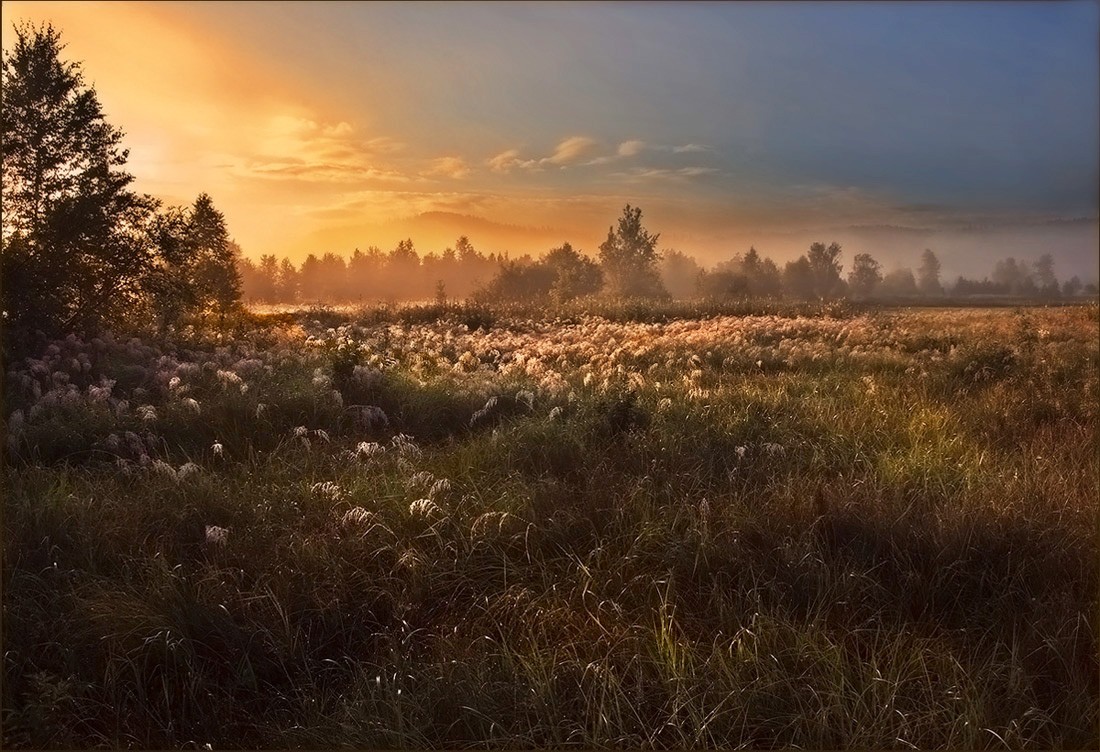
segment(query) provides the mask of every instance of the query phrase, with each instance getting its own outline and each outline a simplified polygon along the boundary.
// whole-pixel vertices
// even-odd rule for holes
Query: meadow
[[[873,308],[762,303],[742,306],[619,304],[586,309],[456,305],[252,314],[163,338],[69,337],[10,367],[5,377],[5,468],[3,512],[3,730],[5,747],[728,748],[1096,748],[1100,718],[1098,497],[1100,493],[1100,316],[1096,305],[1001,308]]]

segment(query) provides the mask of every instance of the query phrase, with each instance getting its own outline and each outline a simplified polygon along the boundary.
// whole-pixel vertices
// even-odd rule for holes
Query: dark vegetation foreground
[[[257,319],[231,336],[195,330],[169,341],[60,339],[37,357],[8,365],[4,413],[7,436],[3,531],[3,742],[6,747],[521,747],[1096,748],[1098,739],[1098,319],[1095,305],[1054,309],[893,311],[681,317],[633,312],[539,320],[486,309],[399,316],[314,314]]]

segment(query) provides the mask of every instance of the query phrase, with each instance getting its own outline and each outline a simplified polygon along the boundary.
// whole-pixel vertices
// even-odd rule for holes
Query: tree
[[[676,250],[666,250],[662,255],[660,266],[660,277],[665,287],[674,298],[683,299],[697,297],[699,290],[700,274],[704,271],[694,258]]]
[[[1019,264],[1014,257],[1009,257],[997,262],[994,268],[992,276],[993,281],[1002,288],[1003,294],[1019,294],[1030,286],[1026,283],[1031,277],[1023,264]]]
[[[209,195],[203,192],[195,201],[187,222],[185,247],[189,256],[188,262],[200,309],[212,309],[223,317],[239,302],[241,295],[241,278],[237,260],[240,255],[240,247],[230,240],[222,213],[215,208]]]
[[[549,251],[540,262],[552,271],[554,279],[550,293],[557,302],[565,302],[576,298],[598,293],[604,283],[603,273],[595,262],[573,249],[570,243],[566,242],[560,246]]]
[[[815,295],[820,298],[835,297],[843,293],[844,283],[840,276],[842,269],[839,259],[842,250],[840,244],[834,242],[827,246],[820,242],[816,242],[811,245],[806,257],[813,279],[813,290]]]
[[[1054,272],[1054,260],[1050,253],[1045,253],[1035,263],[1035,273],[1041,294],[1047,297],[1057,297],[1060,291],[1059,284]]]
[[[814,271],[805,253],[797,259],[786,264],[784,268],[782,278],[784,290],[791,297],[803,300],[809,299],[815,295],[815,280]]]
[[[927,248],[922,252],[920,265],[917,274],[917,286],[920,293],[929,296],[936,296],[943,295],[944,291],[940,280],[941,266],[939,261],[934,252]]]
[[[280,262],[277,279],[276,301],[286,303],[294,303],[298,300],[300,281],[300,275],[293,263],[287,257]]]
[[[659,234],[649,234],[641,224],[641,208],[632,208],[628,203],[619,219],[617,228],[609,228],[608,238],[600,245],[600,259],[608,292],[615,296],[661,297],[667,295],[661,282],[657,269],[659,255],[656,249]]]
[[[854,257],[852,270],[849,274],[848,279],[849,287],[853,295],[863,298],[870,297],[882,281],[881,266],[870,254],[862,253]]]
[[[1065,282],[1062,289],[1063,294],[1068,297],[1073,297],[1078,295],[1081,293],[1083,286],[1079,276],[1074,276]]]
[[[884,277],[879,289],[883,295],[894,297],[909,297],[917,295],[918,290],[915,278],[912,271],[907,268],[900,268],[887,273]]]
[[[2,103],[0,119],[2,134],[3,240],[0,268],[3,278],[3,308],[9,328],[22,331],[38,329],[54,334],[67,330],[91,330],[124,317],[140,299],[143,278],[152,268],[154,249],[148,230],[157,201],[129,190],[133,177],[123,169],[129,153],[121,148],[122,132],[106,122],[94,88],[85,85],[79,63],[62,62],[60,34],[50,24],[42,27],[15,26],[16,45],[2,60]]]

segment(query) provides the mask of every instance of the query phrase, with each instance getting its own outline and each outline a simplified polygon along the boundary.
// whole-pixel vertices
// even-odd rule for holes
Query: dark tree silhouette
[[[842,249],[839,243],[834,242],[827,246],[820,242],[816,242],[811,245],[806,257],[813,277],[814,294],[820,298],[827,298],[836,297],[844,293],[844,283],[841,277],[842,266],[839,261]]]
[[[941,265],[935,253],[928,248],[922,252],[920,265],[917,274],[917,286],[920,293],[927,296],[936,296],[943,295],[944,291],[940,278],[941,270]]]
[[[853,258],[853,266],[848,278],[849,291],[855,296],[864,298],[869,297],[875,293],[876,289],[882,281],[881,265],[868,253],[860,253]]]
[[[15,26],[16,43],[2,62],[2,96],[3,250],[0,267],[3,278],[3,306],[8,330],[39,329],[51,334],[73,329],[88,330],[121,319],[141,297],[141,280],[152,268],[154,249],[148,229],[157,203],[128,189],[133,177],[123,169],[129,153],[121,148],[122,132],[106,122],[95,90],[85,85],[79,63],[62,62],[60,33],[49,24],[41,27]]]
[[[604,273],[607,290],[611,295],[627,297],[661,297],[667,295],[661,282],[657,268],[659,257],[657,250],[659,234],[649,234],[641,224],[641,208],[632,208],[628,203],[619,219],[617,228],[609,228],[608,237],[600,247],[600,262]]]
[[[188,219],[185,244],[190,258],[190,268],[200,310],[215,312],[224,317],[237,303],[241,296],[241,276],[236,264],[241,252],[238,246],[230,240],[223,214],[216,209],[209,195],[202,193],[195,201]]]

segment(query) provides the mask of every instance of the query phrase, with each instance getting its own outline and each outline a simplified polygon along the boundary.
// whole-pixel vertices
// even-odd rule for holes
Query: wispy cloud
[[[646,146],[645,141],[634,139],[620,143],[617,150],[617,155],[621,157],[630,157],[639,154]]]
[[[693,153],[709,151],[709,147],[693,143],[683,145],[675,146],[671,149],[673,153]]]
[[[576,136],[564,140],[558,144],[553,155],[540,160],[540,164],[547,163],[562,166],[575,162],[592,148],[596,143],[593,139],[581,136]]]
[[[502,173],[508,173],[517,168],[528,169],[538,166],[537,160],[525,159],[521,159],[519,150],[515,149],[509,149],[494,156],[487,161],[488,166],[495,172]]]
[[[500,153],[486,161],[488,165],[493,171],[500,173],[508,173],[517,169],[521,169],[536,172],[549,165],[565,167],[576,162],[592,150],[597,142],[593,139],[583,136],[573,136],[560,141],[552,154],[542,158],[523,158],[518,149],[510,149]]]
[[[454,179],[462,179],[468,176],[471,172],[471,168],[464,158],[453,156],[446,156],[431,160],[427,169],[420,173],[424,176],[439,176],[448,177]]]
[[[615,175],[625,179],[629,182],[670,181],[684,181],[705,176],[718,174],[720,172],[716,167],[694,167],[668,168],[636,168],[626,172],[615,173]]]
[[[231,173],[239,177],[256,177],[268,179],[291,179],[338,183],[368,181],[408,182],[411,178],[385,162],[385,156],[401,150],[404,145],[391,137],[381,136],[359,138],[353,125],[345,121],[325,122],[313,118],[286,114],[271,118],[263,124],[252,148],[230,160]]]

